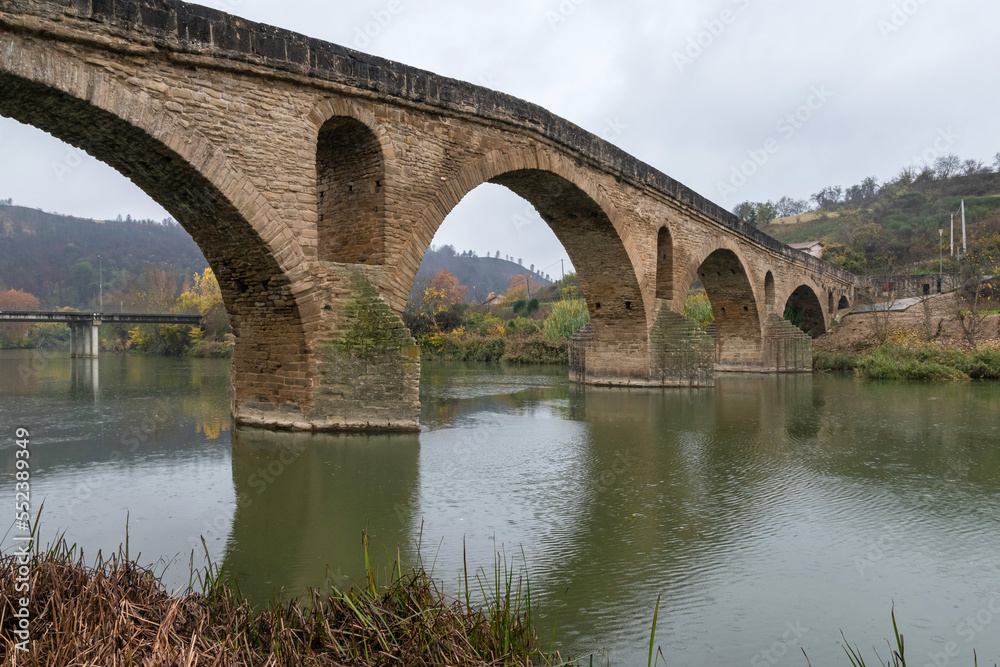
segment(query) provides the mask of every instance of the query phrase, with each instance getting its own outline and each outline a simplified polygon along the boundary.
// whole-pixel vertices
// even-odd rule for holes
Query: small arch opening
[[[346,263],[378,263],[383,247],[379,218],[384,202],[382,183],[384,176],[384,163],[381,146],[374,132],[358,120],[348,117],[337,116],[327,121],[319,131],[316,162],[318,222],[317,223],[319,260]]]
[[[657,238],[657,268],[656,277],[657,281],[656,298],[661,299],[673,299],[673,246],[671,233],[666,226],[660,228]]]

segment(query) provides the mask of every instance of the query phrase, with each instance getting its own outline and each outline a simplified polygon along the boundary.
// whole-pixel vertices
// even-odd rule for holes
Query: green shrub
[[[871,352],[861,355],[856,362],[856,371],[860,376],[872,379],[894,380],[941,381],[966,380],[970,377],[960,369],[942,362],[949,360],[942,357],[940,348],[923,347],[915,348],[886,344]]]
[[[856,355],[844,352],[834,352],[818,350],[814,350],[813,355],[813,368],[816,370],[854,370],[856,361]]]
[[[507,363],[522,364],[568,364],[568,338],[552,340],[542,335],[536,335],[531,337],[508,340],[502,360]]]
[[[549,340],[569,339],[581,328],[589,322],[589,314],[585,302],[581,300],[564,300],[553,304],[549,315],[542,324],[542,331]]]
[[[506,343],[504,339],[498,336],[490,337],[480,337],[474,336],[465,338],[465,348],[463,356],[463,361],[488,362],[499,362],[504,356],[506,348]]]
[[[703,329],[714,321],[714,315],[710,301],[705,290],[692,290],[688,294],[684,304],[683,313],[684,316],[694,321]]]
[[[539,331],[539,323],[535,320],[528,319],[524,317],[518,317],[506,323],[506,335],[510,337],[529,336],[535,334]]]

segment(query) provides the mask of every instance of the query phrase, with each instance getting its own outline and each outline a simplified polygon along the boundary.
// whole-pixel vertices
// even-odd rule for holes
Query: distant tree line
[[[810,211],[816,213],[797,225],[772,226],[767,230],[786,242],[811,240],[823,242],[823,259],[856,274],[886,274],[900,272],[958,271],[961,252],[960,229],[957,224],[963,200],[967,221],[968,256],[993,243],[1000,228],[1000,152],[990,169],[979,160],[963,160],[955,154],[942,155],[923,168],[905,167],[895,177],[883,182],[872,175],[847,188],[836,185],[822,188],[811,196],[809,202],[784,197],[777,202],[741,202],[733,211],[744,223],[755,226],[767,225],[779,217],[794,216]],[[952,255],[950,224],[953,215],[956,222],[956,252]]]
[[[842,206],[858,208],[871,205],[886,188],[902,183],[908,184],[920,180],[945,180],[958,176],[970,176],[1000,172],[1000,151],[994,157],[992,168],[980,160],[962,158],[954,154],[943,155],[935,159],[933,163],[919,170],[912,167],[905,167],[896,178],[881,184],[875,176],[869,176],[859,183],[845,189],[840,185],[824,187],[812,195],[809,200],[796,200],[786,196],[776,201],[766,201],[762,202],[744,201],[736,205],[732,212],[744,223],[757,227],[769,224],[776,218],[800,215],[812,210],[835,212]]]

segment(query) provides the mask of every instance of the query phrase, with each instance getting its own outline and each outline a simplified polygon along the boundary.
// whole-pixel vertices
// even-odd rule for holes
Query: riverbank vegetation
[[[46,550],[33,549],[25,565],[12,553],[0,554],[0,662],[33,666],[84,664],[119,665],[207,665],[288,667],[377,667],[403,664],[424,667],[452,665],[502,667],[595,665],[592,654],[586,662],[564,661],[535,631],[530,583],[498,555],[491,573],[463,574],[464,599],[449,598],[421,565],[404,573],[398,561],[381,570],[370,565],[367,535],[363,535],[366,569],[364,579],[345,590],[331,584],[293,599],[274,598],[265,608],[253,606],[223,569],[211,564],[193,571],[186,591],[169,594],[158,574],[130,559],[127,544],[109,557],[100,554],[88,565],[81,550],[61,539]],[[877,664],[893,667],[905,666],[904,641],[892,609],[893,642],[889,644],[889,662],[883,662],[876,650]],[[655,642],[660,600],[656,602],[650,634],[648,665],[659,665],[664,654]],[[858,667],[866,664],[857,645],[852,647],[844,636],[845,663]],[[26,634],[19,634],[21,608],[27,608]],[[30,588],[27,597],[19,586],[24,580]],[[481,598],[473,603],[470,587]]]
[[[480,302],[467,303],[468,289],[446,270],[442,270],[432,278],[420,294],[419,300],[411,299],[404,313],[404,320],[421,349],[422,358],[429,360],[450,360],[533,364],[568,363],[569,339],[590,320],[575,273],[549,285],[543,285],[530,274],[520,274],[510,279],[507,290],[502,294],[490,293]]]
[[[947,347],[937,343],[907,340],[894,337],[893,342],[888,342],[873,348],[856,352],[819,350],[814,351],[814,367],[818,370],[834,370],[853,371],[859,376],[871,379],[891,380],[944,381],[980,379],[1000,379],[1000,346],[995,343],[986,343],[973,348]]]
[[[344,591],[331,585],[293,600],[275,600],[266,608],[254,608],[222,570],[211,565],[193,573],[190,588],[179,597],[171,596],[156,573],[131,561],[126,546],[107,559],[100,555],[88,566],[79,550],[61,541],[47,550],[32,555],[28,564],[30,651],[16,659],[19,665],[99,664],[104,665],[350,666],[413,665],[525,666],[562,664],[558,655],[543,650],[533,625],[531,596],[528,581],[498,559],[494,572],[465,577],[465,600],[449,599],[421,566],[405,573],[397,562],[382,572],[369,565],[365,580]],[[18,564],[13,554],[0,555],[0,649],[4,664],[13,664],[18,638],[13,631],[18,623],[14,601],[24,596],[15,589]],[[479,604],[472,602],[470,588],[483,596]],[[367,538],[363,540],[368,563]]]

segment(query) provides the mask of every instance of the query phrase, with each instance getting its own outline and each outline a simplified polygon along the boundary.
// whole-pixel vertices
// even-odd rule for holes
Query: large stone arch
[[[193,236],[217,276],[236,339],[233,359],[234,415],[238,422],[258,423],[265,412],[297,413],[308,406],[312,379],[304,371],[285,378],[283,368],[305,368],[308,354],[305,317],[318,318],[319,306],[306,278],[309,269],[297,241],[252,182],[228,161],[226,154],[193,128],[182,126],[161,102],[113,77],[99,66],[26,37],[8,35],[8,41],[21,40],[0,50],[0,114],[45,131],[86,152],[122,173],[162,206]]]
[[[541,155],[533,149],[506,153],[493,152],[467,166],[440,188],[424,211],[402,255],[403,259],[390,288],[394,307],[401,311],[413,283],[422,258],[438,229],[450,211],[471,191],[486,182],[504,186],[530,203],[550,227],[565,249],[577,272],[591,318],[589,330],[592,349],[608,350],[607,368],[616,368],[608,383],[648,376],[647,314],[636,266],[640,253],[630,247],[620,227],[615,208],[592,179],[573,163],[556,155]],[[590,355],[587,372],[606,367],[595,354]],[[610,353],[611,346],[617,350],[616,357]]]
[[[689,285],[696,280],[700,280],[712,305],[717,334],[716,345],[716,369],[726,371],[741,371],[758,369],[761,365],[762,343],[762,323],[755,291],[744,261],[736,248],[724,246],[713,249],[703,249],[693,260],[688,280],[683,284]]]
[[[800,284],[787,296],[782,305],[783,314],[790,308],[795,312],[793,323],[797,324],[800,328],[814,338],[826,332],[826,315],[821,301],[815,288],[808,284]]]

